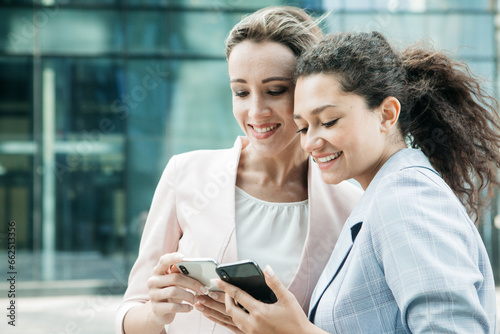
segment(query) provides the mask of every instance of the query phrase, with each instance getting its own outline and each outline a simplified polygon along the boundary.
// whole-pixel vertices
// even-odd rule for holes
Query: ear
[[[400,114],[401,106],[399,100],[394,97],[390,96],[385,98],[379,107],[380,114],[381,118],[381,132],[389,133],[394,127],[398,119]]]

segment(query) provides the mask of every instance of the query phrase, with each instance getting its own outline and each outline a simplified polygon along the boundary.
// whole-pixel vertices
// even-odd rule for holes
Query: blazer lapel
[[[348,220],[346,223],[339,237],[339,240],[331,256],[329,261],[322,274],[314,291],[311,301],[309,315],[309,320],[313,323],[317,306],[322,296],[326,290],[342,268],[352,248],[354,242],[362,226],[362,222],[355,220]]]
[[[234,145],[233,150],[230,151],[230,157],[226,161],[234,162],[231,169],[231,186],[223,192],[224,199],[219,202],[223,205],[220,208],[219,214],[222,216],[220,230],[216,233],[222,233],[224,239],[221,243],[222,247],[218,256],[219,262],[223,263],[236,262],[238,259],[237,244],[235,232],[236,225],[235,220],[235,192],[237,172],[242,149],[248,145],[248,139],[244,137],[238,137]]]

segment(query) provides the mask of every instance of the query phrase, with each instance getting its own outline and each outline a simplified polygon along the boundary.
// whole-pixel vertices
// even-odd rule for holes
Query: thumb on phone
[[[290,292],[288,290],[276,275],[270,265],[266,265],[265,269],[264,270],[265,278],[266,282],[269,287],[274,293],[275,294],[278,301],[282,299],[287,297]]]

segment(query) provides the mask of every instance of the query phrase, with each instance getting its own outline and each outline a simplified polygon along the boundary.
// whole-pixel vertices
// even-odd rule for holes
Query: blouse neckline
[[[247,199],[258,203],[264,205],[272,206],[277,207],[281,206],[285,207],[290,206],[298,206],[307,205],[308,203],[308,199],[302,201],[294,202],[271,202],[259,199],[249,194],[237,186],[236,187],[236,192]]]

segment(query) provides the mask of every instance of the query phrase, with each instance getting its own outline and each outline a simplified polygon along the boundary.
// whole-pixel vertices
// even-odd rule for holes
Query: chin
[[[335,185],[340,183],[345,180],[336,176],[330,175],[326,173],[322,173],[322,178],[325,183]]]

